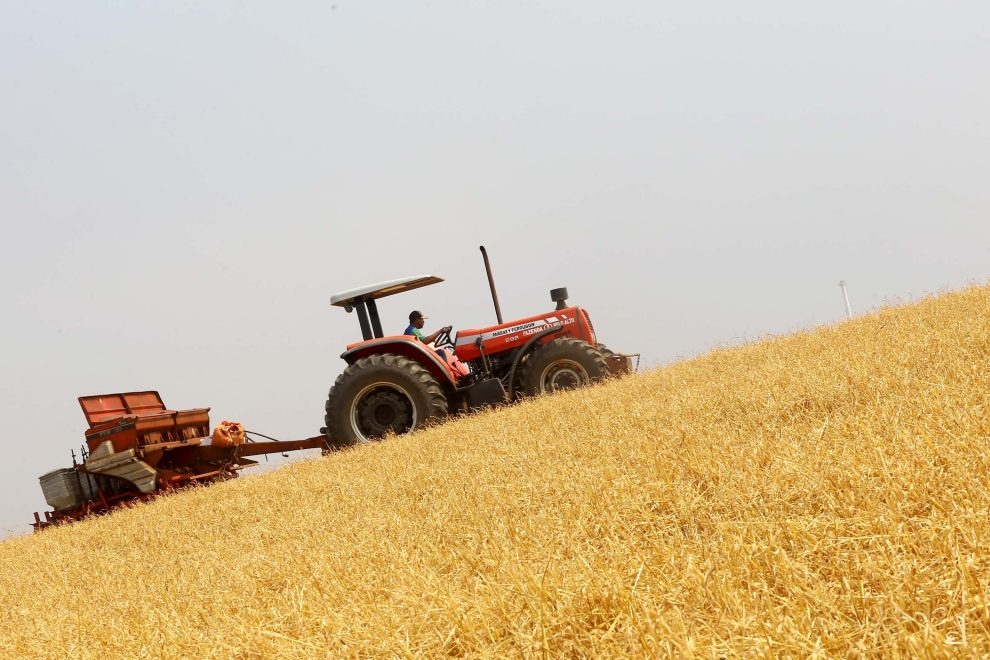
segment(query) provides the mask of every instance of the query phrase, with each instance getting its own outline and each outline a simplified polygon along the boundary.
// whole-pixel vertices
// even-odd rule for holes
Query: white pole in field
[[[845,281],[840,281],[839,285],[842,291],[846,309],[847,319],[852,319],[852,313]]]

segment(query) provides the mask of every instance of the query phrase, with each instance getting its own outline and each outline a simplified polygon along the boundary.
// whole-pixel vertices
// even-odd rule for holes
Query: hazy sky
[[[332,292],[421,272],[446,276],[448,282],[381,303],[386,326],[398,334],[414,306],[431,314],[430,330],[447,323],[465,329],[495,322],[477,245],[488,245],[506,318],[549,309],[549,288],[568,286],[574,303],[588,307],[601,339],[617,350],[642,352],[646,365],[666,363],[720,345],[840,320],[844,313],[838,281],[847,279],[855,312],[990,278],[990,3],[981,2],[639,2],[533,1],[51,2],[1,0],[0,10],[0,171],[3,437],[0,441],[0,533],[26,531],[32,512],[46,507],[36,477],[70,462],[69,449],[81,445],[85,424],[76,396],[157,388],[171,408],[213,406],[213,420],[238,419],[252,429],[288,440],[318,433],[328,388],[342,368],[341,348],[360,337],[356,318],[328,305]]]

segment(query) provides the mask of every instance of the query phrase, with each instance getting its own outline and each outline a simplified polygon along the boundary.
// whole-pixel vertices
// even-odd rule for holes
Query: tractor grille
[[[592,323],[590,317],[586,311],[582,309],[581,311],[588,326],[592,336],[592,343],[597,343],[597,337]]]

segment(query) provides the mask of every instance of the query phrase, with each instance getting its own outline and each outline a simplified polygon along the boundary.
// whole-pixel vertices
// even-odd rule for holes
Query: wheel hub
[[[356,420],[360,434],[366,438],[377,438],[385,435],[390,431],[398,435],[407,432],[412,428],[414,421],[412,402],[401,393],[393,389],[381,388],[367,393],[355,403]]]
[[[543,373],[541,380],[542,390],[546,392],[553,392],[572,389],[588,384],[590,380],[588,373],[579,363],[568,360],[562,360],[549,365]]]

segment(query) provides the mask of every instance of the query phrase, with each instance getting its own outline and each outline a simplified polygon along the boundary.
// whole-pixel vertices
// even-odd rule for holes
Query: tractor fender
[[[417,339],[407,336],[397,336],[374,339],[349,346],[340,357],[349,365],[353,364],[359,359],[373,355],[388,353],[401,355],[416,361],[429,371],[440,383],[455,386],[456,378],[447,364],[434,351]]]

